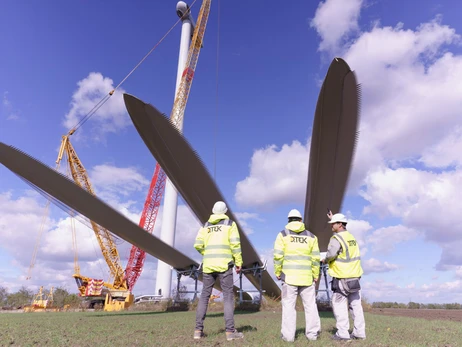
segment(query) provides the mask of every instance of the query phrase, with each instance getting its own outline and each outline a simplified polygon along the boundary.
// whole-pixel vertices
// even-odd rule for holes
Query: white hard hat
[[[340,223],[346,223],[348,222],[346,216],[340,213],[338,213],[333,215],[331,220],[328,222],[329,224]]]
[[[298,218],[302,219],[302,216],[300,212],[296,209],[293,209],[289,212],[288,217],[289,218]]]
[[[217,201],[214,205],[212,211],[215,214],[224,214],[227,212],[227,208],[226,204],[222,201]]]

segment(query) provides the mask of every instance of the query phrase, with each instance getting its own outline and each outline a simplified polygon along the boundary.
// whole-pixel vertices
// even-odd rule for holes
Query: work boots
[[[200,339],[206,336],[205,335],[203,332],[204,331],[196,330],[194,332],[194,339]]]
[[[233,331],[235,332],[226,332],[226,338],[228,341],[240,339],[243,339],[244,337],[243,333],[241,333],[236,330]]]

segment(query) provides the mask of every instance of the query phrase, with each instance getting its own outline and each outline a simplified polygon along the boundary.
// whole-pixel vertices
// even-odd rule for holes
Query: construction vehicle
[[[125,271],[120,264],[120,258],[111,232],[89,220],[110,271],[110,279],[107,281],[81,276],[77,260],[77,244],[75,238],[75,231],[72,227],[73,240],[75,256],[74,262],[75,268],[73,277],[76,281],[80,296],[84,297],[89,299],[89,308],[103,306],[105,311],[118,311],[131,306],[134,301],[134,297],[131,293],[142,271],[146,255],[145,251],[135,246],[132,247]],[[188,57],[175,100],[171,115],[172,121],[176,124],[182,121],[201,47],[210,10],[211,0],[204,0],[200,10],[188,53]],[[139,225],[149,233],[153,233],[166,182],[166,175],[158,163],[155,168],[140,220]],[[70,138],[78,128],[74,127],[67,135],[63,136],[56,164],[56,171],[60,166],[61,161],[66,155],[70,174],[75,183],[96,197],[86,171],[70,141]],[[29,270],[28,279],[30,278],[43,228],[43,221]],[[47,212],[50,200],[45,207]],[[113,90],[108,94],[112,96],[115,90]]]
[[[93,230],[105,260],[109,268],[110,276],[108,280],[95,279],[81,275],[78,263],[77,245],[75,232],[74,219],[71,217],[71,224],[74,253],[74,272],[73,276],[77,284],[79,296],[88,299],[88,308],[103,307],[105,311],[117,311],[130,307],[134,300],[134,296],[129,290],[124,271],[120,263],[120,257],[113,236],[109,231],[90,220],[89,221],[90,225]],[[77,185],[91,194],[96,196],[90,182],[88,175],[69,139],[76,129],[74,127],[67,135],[63,136],[56,164],[55,170],[59,172],[60,164],[65,155],[67,159],[69,174]],[[43,233],[46,217],[50,203],[48,199],[45,209],[45,213],[41,225],[37,241],[34,249],[27,279],[31,278],[32,270],[34,266],[40,240]],[[40,291],[37,297],[42,294]]]
[[[75,233],[74,227],[72,228],[75,256],[74,260],[75,266],[74,275],[78,288],[80,296],[91,299],[89,306],[93,307],[98,304],[103,305],[105,311],[117,311],[130,307],[134,300],[134,296],[130,291],[126,280],[124,271],[120,263],[120,257],[113,236],[109,231],[90,220],[90,223],[102,252],[104,258],[109,268],[110,276],[110,280],[105,282],[87,277],[81,275],[77,260]],[[66,156],[71,176],[76,184],[96,197],[87,173],[69,139],[74,132],[72,129],[67,135],[63,136],[61,145],[56,163],[59,164],[65,155]],[[103,293],[103,286],[107,289]]]
[[[210,296],[209,302],[214,302],[215,299],[219,299],[220,297],[220,296],[218,293],[217,295],[213,294]]]
[[[55,311],[60,310],[52,304],[54,304],[53,299],[53,287],[51,287],[50,291],[47,295],[43,290],[43,286],[41,286],[38,293],[34,297],[32,301],[30,306],[24,306],[24,312],[34,312]]]

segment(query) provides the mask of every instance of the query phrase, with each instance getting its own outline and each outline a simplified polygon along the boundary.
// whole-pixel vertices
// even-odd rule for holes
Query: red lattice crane
[[[188,53],[188,58],[185,67],[175,99],[170,118],[176,127],[183,118],[197,63],[205,32],[210,10],[211,0],[203,0]],[[164,192],[166,180],[166,174],[157,162],[140,220],[139,225],[148,232],[152,234],[153,232],[159,209]],[[135,246],[132,247],[125,272],[129,290],[133,290],[134,287],[141,274],[146,256],[146,252]]]

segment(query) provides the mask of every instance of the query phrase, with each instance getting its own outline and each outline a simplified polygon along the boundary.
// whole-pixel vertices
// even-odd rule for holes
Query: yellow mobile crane
[[[143,266],[137,268],[138,274],[125,273],[120,264],[120,257],[112,235],[109,231],[90,220],[91,225],[110,271],[111,278],[106,282],[82,276],[77,261],[77,247],[74,226],[72,230],[72,234],[74,250],[74,262],[75,268],[73,276],[76,280],[79,292],[82,297],[92,297],[91,305],[104,302],[104,311],[111,311],[121,310],[130,306],[134,301],[134,297],[130,290],[128,283],[134,285]],[[211,0],[203,0],[189,49],[187,63],[184,70],[174,104],[171,116],[172,121],[176,124],[182,120],[193,78],[200,50],[201,49],[207,21],[210,10]],[[70,173],[75,183],[96,197],[90,182],[88,175],[84,167],[70,141],[70,136],[113,95],[115,91],[136,68],[123,80],[123,81],[92,109],[93,110],[62,138],[61,145],[56,163],[56,170],[59,169],[63,156],[66,155]],[[27,279],[31,279],[31,273],[34,266],[39,242],[44,229],[45,221],[44,217],[36,246],[34,250]],[[106,295],[103,294],[102,286],[107,288]],[[46,212],[48,211],[50,200],[46,206]],[[130,270],[130,261],[126,268]],[[156,172],[162,169],[156,167]],[[165,180],[165,175],[162,170],[162,172]]]
[[[90,305],[93,305],[99,302],[102,304],[101,293],[101,289],[92,290],[91,285],[96,282],[101,284],[108,289],[104,301],[104,311],[117,311],[129,307],[134,301],[134,297],[128,287],[123,268],[120,263],[120,257],[114,241],[113,236],[109,231],[90,220],[90,223],[102,252],[110,271],[110,281],[106,282],[95,280],[81,275],[79,267],[77,263],[77,254],[75,254],[75,272],[73,276],[76,281],[80,295],[84,297],[94,297]],[[75,130],[71,130],[68,134],[62,137],[61,145],[56,163],[58,166],[64,155],[66,155],[71,175],[76,184],[87,191],[92,195],[96,196],[92,187],[87,173],[84,167],[70,141],[69,137],[73,134]],[[75,232],[73,229],[73,237],[74,249],[76,252]]]
[[[41,286],[38,293],[35,295],[33,300],[30,306],[25,306],[24,308],[24,312],[35,312],[54,311],[58,311],[58,308],[54,306],[53,297],[53,287],[51,287],[50,291],[48,294],[44,293],[43,288],[43,286]]]
[[[78,264],[77,246],[74,223],[74,218],[71,219],[72,231],[72,236],[74,252],[74,272],[73,277],[75,278],[80,296],[89,299],[91,308],[97,305],[103,305],[105,311],[116,311],[124,309],[130,306],[134,301],[134,295],[129,291],[124,271],[120,263],[120,257],[113,236],[109,231],[90,220],[89,221],[110,271],[110,279],[106,282],[80,275],[80,268]],[[76,184],[90,193],[95,196],[95,194],[86,171],[70,141],[69,137],[75,132],[76,128],[73,128],[67,135],[63,136],[56,164],[56,170],[59,170],[62,159],[66,156],[70,175]],[[32,271],[35,265],[35,261],[41,237],[45,228],[45,222],[50,203],[49,199],[45,207],[45,212],[42,221],[38,238],[34,249],[27,279],[31,278]],[[37,296],[42,295],[41,290]],[[28,310],[33,310],[33,306]],[[108,289],[102,289],[103,286]]]

